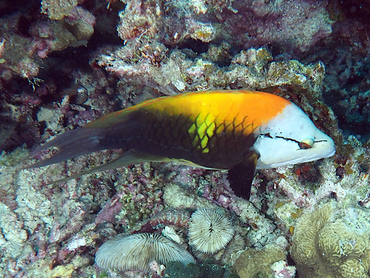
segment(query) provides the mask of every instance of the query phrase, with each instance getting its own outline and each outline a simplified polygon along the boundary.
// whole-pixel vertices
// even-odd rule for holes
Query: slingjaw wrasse
[[[80,155],[105,149],[121,149],[125,151],[119,158],[109,163],[65,179],[74,178],[90,172],[147,161],[174,161],[199,167],[229,170],[229,177],[231,185],[236,194],[243,197],[249,197],[250,187],[256,168],[269,168],[311,161],[331,156],[335,153],[335,147],[332,139],[320,131],[300,108],[284,98],[267,93],[241,90],[233,91],[220,91],[192,92],[149,100],[129,108],[109,114],[88,124],[82,128],[66,132],[36,149],[33,154],[55,146],[59,151],[51,157],[40,161],[26,168],[40,167],[59,162]]]

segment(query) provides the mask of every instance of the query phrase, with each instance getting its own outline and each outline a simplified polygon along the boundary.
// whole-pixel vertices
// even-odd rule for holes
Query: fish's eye
[[[302,149],[308,149],[312,148],[312,147],[314,143],[314,139],[312,138],[306,138],[304,139],[298,143],[301,150]]]

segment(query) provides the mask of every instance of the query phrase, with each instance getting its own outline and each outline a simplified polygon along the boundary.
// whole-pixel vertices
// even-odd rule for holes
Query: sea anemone
[[[189,244],[193,246],[197,250],[201,252],[209,254],[213,254],[225,247],[229,243],[232,238],[234,234],[234,230],[232,226],[231,221],[223,214],[219,213],[214,210],[203,208],[205,209],[200,209],[193,213],[190,220],[188,236],[189,238]]]
[[[171,261],[178,261],[186,265],[190,263],[195,263],[195,261],[191,254],[178,244],[158,234],[142,233],[127,236],[123,234],[119,235],[103,244],[96,253],[95,260],[96,264],[101,268],[107,270],[109,269],[122,271],[133,270],[149,271],[149,263],[155,261],[161,264],[165,264]]]

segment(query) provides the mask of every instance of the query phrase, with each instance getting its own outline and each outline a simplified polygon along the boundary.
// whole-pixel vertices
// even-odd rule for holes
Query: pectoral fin
[[[231,187],[236,195],[245,199],[249,201],[251,191],[251,187],[254,176],[258,157],[259,157],[258,153],[251,151],[246,157],[243,162],[232,167],[228,172],[228,178]]]

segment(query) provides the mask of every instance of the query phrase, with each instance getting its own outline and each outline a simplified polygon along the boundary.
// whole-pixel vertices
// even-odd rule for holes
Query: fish
[[[85,174],[145,162],[175,162],[197,167],[218,170],[227,170],[230,185],[236,195],[243,198],[249,199],[251,186],[256,169],[265,169],[313,161],[335,155],[335,145],[332,139],[317,128],[307,115],[297,105],[282,97],[270,93],[245,90],[215,90],[190,92],[151,99],[131,107],[111,113],[87,124],[84,127],[68,131],[39,147],[31,155],[32,157],[50,148],[56,148],[58,152],[25,168],[27,169],[41,167],[60,162],[85,154],[107,149],[120,149],[124,152],[116,159],[107,163],[58,181],[59,182],[79,177]]]

